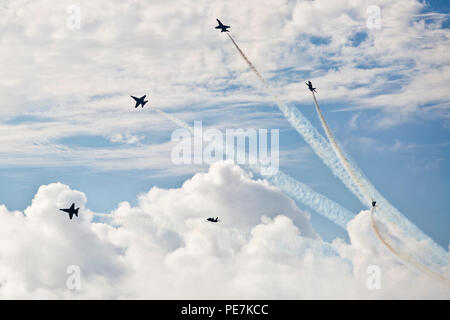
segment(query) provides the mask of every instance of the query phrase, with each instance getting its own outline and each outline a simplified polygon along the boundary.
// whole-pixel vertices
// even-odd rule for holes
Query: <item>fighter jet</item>
[[[65,212],[69,214],[69,217],[71,220],[74,214],[78,217],[78,212],[79,208],[75,209],[75,205],[76,204],[72,203],[71,207],[67,209],[60,209],[60,210]]]
[[[376,201],[372,199],[372,208],[375,208],[376,206]]]
[[[218,217],[214,218],[212,217],[210,217],[206,219],[208,220],[206,221],[215,223],[219,222],[219,221]]]
[[[136,102],[135,108],[137,108],[141,104],[143,109],[144,105],[149,101],[147,100],[144,101],[144,100],[146,96],[147,95],[145,95],[140,98],[134,97],[136,96],[131,96]]]
[[[226,29],[230,28],[230,26],[223,25],[219,19],[216,19],[219,25],[214,28],[219,29],[221,29],[221,32],[228,32],[230,31]]]
[[[312,85],[311,81],[306,82],[304,83],[307,84],[308,88],[311,92],[316,92],[316,88],[313,88]]]

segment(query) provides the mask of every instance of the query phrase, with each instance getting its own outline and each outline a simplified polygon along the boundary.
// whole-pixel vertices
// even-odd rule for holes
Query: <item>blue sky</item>
[[[212,41],[197,48],[204,25],[193,25],[191,34],[179,34],[176,22],[166,25],[156,18],[153,27],[132,28],[133,17],[116,24],[118,8],[111,16],[96,17],[90,8],[81,6],[87,23],[78,31],[48,26],[43,22],[29,25],[27,20],[12,23],[6,34],[12,38],[18,34],[5,57],[12,57],[15,48],[25,48],[12,61],[5,73],[12,82],[5,83],[0,95],[4,103],[0,115],[3,135],[0,168],[0,202],[12,210],[23,210],[29,205],[39,186],[59,181],[85,193],[88,199],[87,206],[97,212],[110,212],[122,201],[136,203],[138,195],[153,187],[176,188],[200,169],[192,167],[177,168],[170,160],[170,136],[176,126],[151,110],[133,110],[133,101],[127,96],[149,93],[150,102],[192,125],[194,120],[203,120],[204,126],[222,128],[280,128],[280,169],[357,214],[363,207],[312,151],[284,118],[225,37],[208,28],[204,41]],[[448,82],[450,61],[440,52],[449,53],[448,16],[424,17],[421,13],[449,13],[448,1],[428,1],[425,7],[405,8],[406,19],[393,16],[396,9],[381,4],[382,26],[380,31],[364,30],[365,8],[341,8],[322,15],[322,25],[300,32],[292,31],[296,26],[295,18],[283,20],[293,4],[280,11],[280,20],[272,21],[270,12],[251,12],[255,22],[245,24],[238,14],[232,15],[227,7],[213,8],[202,19],[214,26],[214,16],[220,8],[229,18],[233,33],[248,55],[285,102],[296,106],[323,133],[312,102],[302,82],[311,78],[319,90],[318,98],[325,116],[337,139],[382,194],[407,217],[446,249],[450,242],[450,217],[447,205],[450,187],[449,160],[450,136]],[[313,226],[325,240],[348,236],[344,231],[298,202],[299,207],[311,212]],[[342,13],[355,11],[362,26],[345,26],[345,32],[337,30],[327,15],[334,17]],[[428,26],[405,35],[414,20],[423,21]],[[423,82],[429,96],[414,89]],[[18,6],[14,10],[26,16],[29,9]],[[253,23],[268,22],[260,32]],[[85,32],[83,28],[93,28],[93,39]],[[400,25],[390,25],[390,20],[403,19]],[[34,64],[30,71],[22,72],[27,63]],[[142,39],[150,35],[153,41],[143,44]],[[48,39],[44,32],[57,28]],[[45,44],[56,50],[58,54],[47,51]],[[386,47],[399,56],[386,54]],[[187,14],[186,23],[196,18]],[[176,56],[185,49],[186,56]],[[157,69],[164,62],[168,67]],[[144,26],[142,18],[135,21]]]

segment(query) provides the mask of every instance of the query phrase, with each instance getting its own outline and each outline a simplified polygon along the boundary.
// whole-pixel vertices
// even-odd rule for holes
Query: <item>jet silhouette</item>
[[[309,82],[304,82],[307,84],[308,88],[311,92],[316,92],[316,88],[313,88],[312,85],[311,81],[307,81]]]
[[[376,201],[372,199],[372,207],[375,208],[376,206]]]
[[[79,208],[75,209],[75,205],[76,204],[72,203],[71,207],[67,209],[58,209],[65,212],[69,214],[69,218],[72,219],[73,215],[77,216],[78,218],[78,212]]]
[[[214,218],[210,217],[206,219],[208,220],[206,221],[215,223],[219,222],[218,217]]]
[[[228,32],[230,31],[226,29],[230,28],[230,26],[223,25],[219,19],[216,19],[219,25],[214,28],[219,29],[221,29],[221,32]]]
[[[137,108],[141,104],[143,109],[144,105],[149,101],[147,100],[144,101],[144,100],[146,96],[147,95],[145,95],[140,98],[134,97],[136,96],[131,96],[136,102],[135,108]]]

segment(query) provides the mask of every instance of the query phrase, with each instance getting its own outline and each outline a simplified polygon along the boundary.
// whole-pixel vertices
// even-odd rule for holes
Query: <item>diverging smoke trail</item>
[[[345,184],[347,188],[359,198],[362,203],[367,204],[365,197],[361,192],[359,187],[354,183],[340,163],[326,139],[322,136],[303,114],[296,108],[284,104],[272,90],[268,84],[256,68],[243,52],[229,33],[227,34],[230,39],[241,56],[256,75],[270,95],[272,96],[280,110],[291,125],[303,138],[312,148],[314,151],[339,179]]]
[[[335,139],[325,119],[324,118],[313,91],[312,94],[316,110],[326,134],[335,153],[350,176],[353,180],[360,188],[368,203],[370,203],[372,197],[363,181],[361,181],[354,171],[352,166],[347,160],[341,149]],[[414,257],[394,247],[382,234],[375,223],[374,214],[374,207],[371,210],[371,222],[373,230],[378,238],[392,253],[404,261],[414,266],[421,271],[436,279],[450,284],[450,281],[428,267],[424,264],[418,262],[418,260],[423,260],[418,257]]]
[[[275,94],[256,68],[239,47],[230,34],[227,34],[230,39],[241,56],[256,75],[271,96],[272,96],[280,110],[289,122],[311,147],[314,151],[331,170],[335,176],[337,176],[352,193],[356,195],[363,205],[368,206],[370,203],[370,197],[373,196],[383,207],[384,217],[418,240],[426,242],[431,250],[423,254],[430,260],[440,265],[448,265],[448,253],[425,234],[416,226],[407,219],[380,194],[351,160],[341,150],[340,154],[346,159],[347,167],[355,169],[348,171],[342,163],[330,144],[326,140],[312,125],[309,121],[298,109],[286,105],[280,101],[279,97]]]
[[[306,185],[300,182],[279,170],[274,175],[264,177],[269,181],[295,200],[304,204],[319,214],[325,217],[345,229],[348,222],[354,218],[354,214],[337,203],[329,199],[325,196],[315,191]],[[163,116],[177,125],[186,129],[192,134],[194,134],[194,129],[185,122],[169,114],[164,112],[157,108],[151,107]],[[261,174],[262,166],[249,164],[245,166],[257,175]],[[232,159],[234,155],[227,155],[227,158]],[[224,148],[225,153],[230,151]]]
[[[353,218],[353,214],[349,211],[326,197],[316,192],[307,186],[280,171],[272,175],[267,177],[272,184],[277,186],[283,191],[294,199],[303,203],[318,213],[324,216],[345,229],[347,223]],[[375,222],[373,210],[371,211],[371,222],[375,233],[380,240],[390,251],[401,259],[416,267],[419,270],[427,274],[431,277],[449,284],[449,280],[443,277],[426,266],[416,262],[412,257],[395,249],[393,245],[383,237]],[[154,109],[169,120],[193,133],[193,128],[183,121],[171,115],[164,112],[157,108],[152,108]],[[247,168],[257,174],[261,174],[261,167],[257,165],[246,165]],[[331,138],[334,139],[317,105],[318,110]],[[322,244],[318,244],[322,250],[327,249]],[[345,160],[344,155],[340,156]],[[337,150],[340,150],[337,145]]]
[[[384,199],[377,191],[374,187],[362,173],[358,174],[358,171],[361,172],[355,164],[351,164],[336,141],[322,113],[314,92],[312,92],[315,107],[323,128],[336,155],[352,180],[358,185],[367,202],[365,203],[370,203],[372,198],[376,199],[378,203],[382,206],[383,217],[390,222],[398,226],[404,231],[418,240],[425,240],[431,249],[431,252],[422,252],[422,256],[427,260],[431,259],[434,262],[440,265],[445,265],[449,262],[446,258],[447,253],[435,243],[413,224]],[[400,257],[400,255],[390,247],[389,249]],[[374,230],[381,239],[381,234],[377,233],[375,229]],[[412,262],[411,257],[407,261]],[[386,244],[386,241],[381,241],[385,244]],[[413,264],[417,266],[417,262]]]

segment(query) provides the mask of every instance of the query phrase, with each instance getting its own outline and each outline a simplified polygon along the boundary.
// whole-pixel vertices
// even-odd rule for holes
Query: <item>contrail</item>
[[[325,196],[315,191],[306,185],[279,170],[278,172],[271,176],[266,176],[266,179],[279,188],[292,198],[304,204],[319,214],[323,216],[345,229],[348,222],[354,218],[354,214],[337,203],[331,200]],[[194,134],[194,129],[185,122],[169,114],[164,112],[157,108],[153,107],[152,108],[177,125],[186,129],[192,134]],[[245,166],[256,174],[261,174],[261,166],[249,164]],[[228,148],[224,148],[226,153]]]
[[[440,265],[448,265],[448,253],[406,218],[394,207],[377,191],[360,170],[347,170],[349,167],[358,168],[351,160],[345,161],[347,164],[347,168],[333,149],[323,136],[319,133],[297,108],[289,107],[282,103],[277,95],[273,93],[271,88],[256,68],[239,47],[230,34],[227,34],[230,39],[239,53],[259,79],[268,92],[274,99],[277,105],[286,118],[290,123],[311,147],[314,151],[331,170],[344,184],[352,193],[356,195],[363,205],[368,206],[371,196],[377,199],[377,202],[382,203],[386,218],[412,235],[419,240],[426,241],[432,250],[428,253],[428,257],[436,263]],[[341,150],[340,155],[345,159],[349,159]]]

